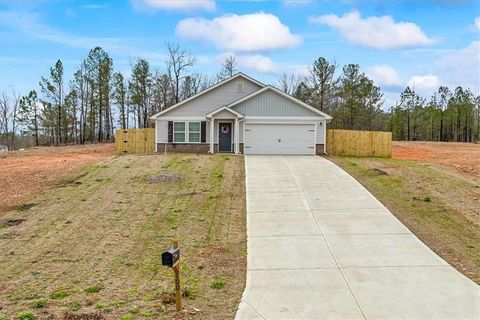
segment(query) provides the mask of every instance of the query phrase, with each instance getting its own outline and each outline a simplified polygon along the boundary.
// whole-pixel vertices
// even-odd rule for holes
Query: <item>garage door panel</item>
[[[244,138],[245,154],[315,154],[315,128],[314,124],[251,124],[245,123],[245,136]]]

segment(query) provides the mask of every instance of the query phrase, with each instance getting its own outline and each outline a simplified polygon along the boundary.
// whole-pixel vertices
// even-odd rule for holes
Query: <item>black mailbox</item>
[[[172,267],[180,258],[180,249],[178,248],[171,248],[167,251],[162,253],[162,265]]]

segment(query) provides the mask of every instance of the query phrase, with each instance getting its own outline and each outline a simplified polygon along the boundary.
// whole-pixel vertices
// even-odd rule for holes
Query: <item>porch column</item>
[[[214,120],[213,116],[210,121],[210,148],[209,152],[213,154],[214,152]]]
[[[240,128],[239,126],[239,122],[238,118],[235,118],[234,134],[235,154],[239,154],[239,132]]]

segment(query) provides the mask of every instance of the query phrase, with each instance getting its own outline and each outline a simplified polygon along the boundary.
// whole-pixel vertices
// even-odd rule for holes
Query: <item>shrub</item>
[[[425,196],[423,200],[426,202],[431,202],[431,197],[429,196]]]

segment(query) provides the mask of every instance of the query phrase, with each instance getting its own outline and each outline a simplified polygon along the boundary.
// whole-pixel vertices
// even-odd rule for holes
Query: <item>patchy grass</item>
[[[175,314],[173,271],[161,265],[160,255],[174,240],[178,240],[182,253],[181,267],[182,293],[187,310],[194,313],[197,319],[232,319],[244,288],[246,253],[244,170],[243,157],[215,155],[172,155],[130,155],[111,158],[98,165],[86,168],[31,201],[35,206],[25,211],[15,210],[8,212],[1,220],[26,219],[21,224],[0,228],[0,261],[0,305],[6,318],[15,318],[22,312],[34,308],[34,301],[44,300],[46,305],[38,309],[37,318],[61,318],[67,312],[72,319],[87,318],[99,315],[109,319],[171,319]],[[179,175],[181,179],[152,183],[148,177]],[[210,286],[221,278],[229,280],[220,291]]]
[[[227,280],[223,278],[218,278],[213,281],[211,285],[211,288],[216,289],[223,289],[227,284]]]
[[[29,311],[22,311],[17,314],[17,318],[20,320],[31,320],[35,319],[35,314]]]
[[[52,299],[56,300],[60,300],[65,298],[69,296],[70,294],[71,293],[61,290],[60,291],[56,291],[51,293],[49,297]]]
[[[104,288],[103,285],[96,285],[89,287],[84,290],[85,293],[97,293],[99,292]]]
[[[334,157],[330,159],[353,176],[391,210],[393,214],[434,251],[458,270],[474,281],[480,284],[480,200],[480,182],[471,177],[467,178],[452,172],[444,167],[430,164],[404,160],[373,158]]]
[[[39,300],[35,300],[32,304],[32,307],[35,308],[45,308],[47,305],[47,301],[44,299],[37,299]]]

